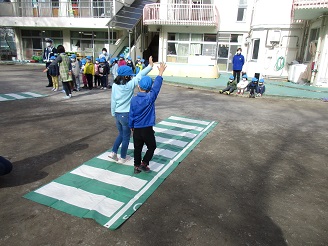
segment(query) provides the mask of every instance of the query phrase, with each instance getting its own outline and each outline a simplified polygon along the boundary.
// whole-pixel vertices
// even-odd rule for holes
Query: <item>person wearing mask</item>
[[[43,55],[43,60],[46,64],[46,69],[51,63],[50,58],[57,55],[57,50],[53,45],[53,40],[50,38],[45,38],[46,46],[46,48],[44,48]],[[47,71],[48,85],[45,87],[53,87],[53,84],[51,75]]]
[[[239,48],[238,47],[237,52],[234,56],[232,61],[233,69],[233,75],[236,80],[237,84],[238,84],[240,80],[240,76],[243,66],[245,62],[245,59],[243,55],[241,54],[242,50],[243,49]]]
[[[108,62],[110,58],[111,55],[108,53],[106,48],[103,48],[101,53],[100,54],[98,58],[100,59],[104,58],[106,62]]]

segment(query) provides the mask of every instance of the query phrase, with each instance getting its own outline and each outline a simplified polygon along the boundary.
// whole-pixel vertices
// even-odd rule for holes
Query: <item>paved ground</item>
[[[183,161],[131,218],[116,231],[111,231],[90,220],[80,219],[22,198],[23,195],[47,183],[110,148],[116,135],[114,120],[110,115],[110,91],[93,90],[76,93],[72,99],[64,100],[61,93],[52,93],[46,87],[45,74],[41,73],[42,68],[33,66],[0,65],[0,94],[26,91],[39,92],[50,96],[43,98],[0,102],[0,144],[1,154],[13,162],[14,168],[11,174],[0,177],[1,220],[0,235],[0,245],[192,245],[328,245],[328,239],[328,186],[327,147],[328,131],[328,104],[318,100],[272,97],[251,99],[243,97],[229,97],[210,90],[189,89],[165,84],[157,102],[157,121],[176,115],[218,121],[218,125]]]

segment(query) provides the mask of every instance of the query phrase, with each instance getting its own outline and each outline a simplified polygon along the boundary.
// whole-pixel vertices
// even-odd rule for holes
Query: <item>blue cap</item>
[[[137,56],[137,59],[141,59],[141,56]]]
[[[264,83],[264,79],[262,77],[259,81],[259,83]]]
[[[124,66],[120,66],[117,71],[118,75],[121,76],[130,76],[134,75],[134,74],[131,67],[126,65],[122,65]]]
[[[234,80],[234,76],[231,75],[229,78],[229,80]]]
[[[148,76],[144,76],[139,82],[139,86],[142,90],[149,91],[151,88],[153,83],[152,79]]]
[[[100,62],[100,59],[98,58],[94,59],[99,62]]]
[[[126,59],[131,60],[132,60],[132,58],[130,56]]]
[[[57,58],[55,56],[51,56],[50,59],[51,60],[55,60]]]
[[[81,64],[84,65],[86,64],[86,60],[84,58],[81,60]]]
[[[71,57],[72,59],[76,59],[76,55],[74,54],[72,54]]]
[[[49,38],[45,38],[46,43],[47,42],[49,42],[53,43],[53,39]]]
[[[99,62],[104,63],[106,62],[106,59],[105,58],[101,58],[100,60],[99,58]]]
[[[143,59],[141,59],[141,62],[145,62],[145,60]]]
[[[247,75],[245,73],[242,77],[242,78],[246,78],[247,80]]]
[[[258,82],[258,80],[255,76],[253,79],[252,77],[252,82]]]
[[[91,56],[87,56],[86,59],[91,60]]]
[[[124,58],[124,54],[120,54],[120,58]]]

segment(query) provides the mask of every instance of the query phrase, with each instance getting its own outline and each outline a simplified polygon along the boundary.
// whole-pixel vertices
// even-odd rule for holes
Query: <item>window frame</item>
[[[258,60],[260,48],[260,38],[256,38],[252,39],[252,53],[251,60],[256,61]]]

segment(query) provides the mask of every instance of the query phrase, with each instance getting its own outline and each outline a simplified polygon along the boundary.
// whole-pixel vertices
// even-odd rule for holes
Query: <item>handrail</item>
[[[113,5],[113,0],[94,1],[86,0],[80,0],[75,2],[75,3],[69,0],[52,1],[48,0],[38,2],[34,0],[18,1],[16,0],[12,2],[8,2],[0,3],[0,16],[25,17],[64,17],[87,18],[111,18]],[[6,11],[1,11],[2,6],[6,7]]]
[[[145,24],[153,24],[176,25],[183,24],[181,25],[189,24],[187,25],[209,26],[218,25],[218,12],[214,4],[173,4],[155,3],[145,5],[143,12],[143,19]]]

